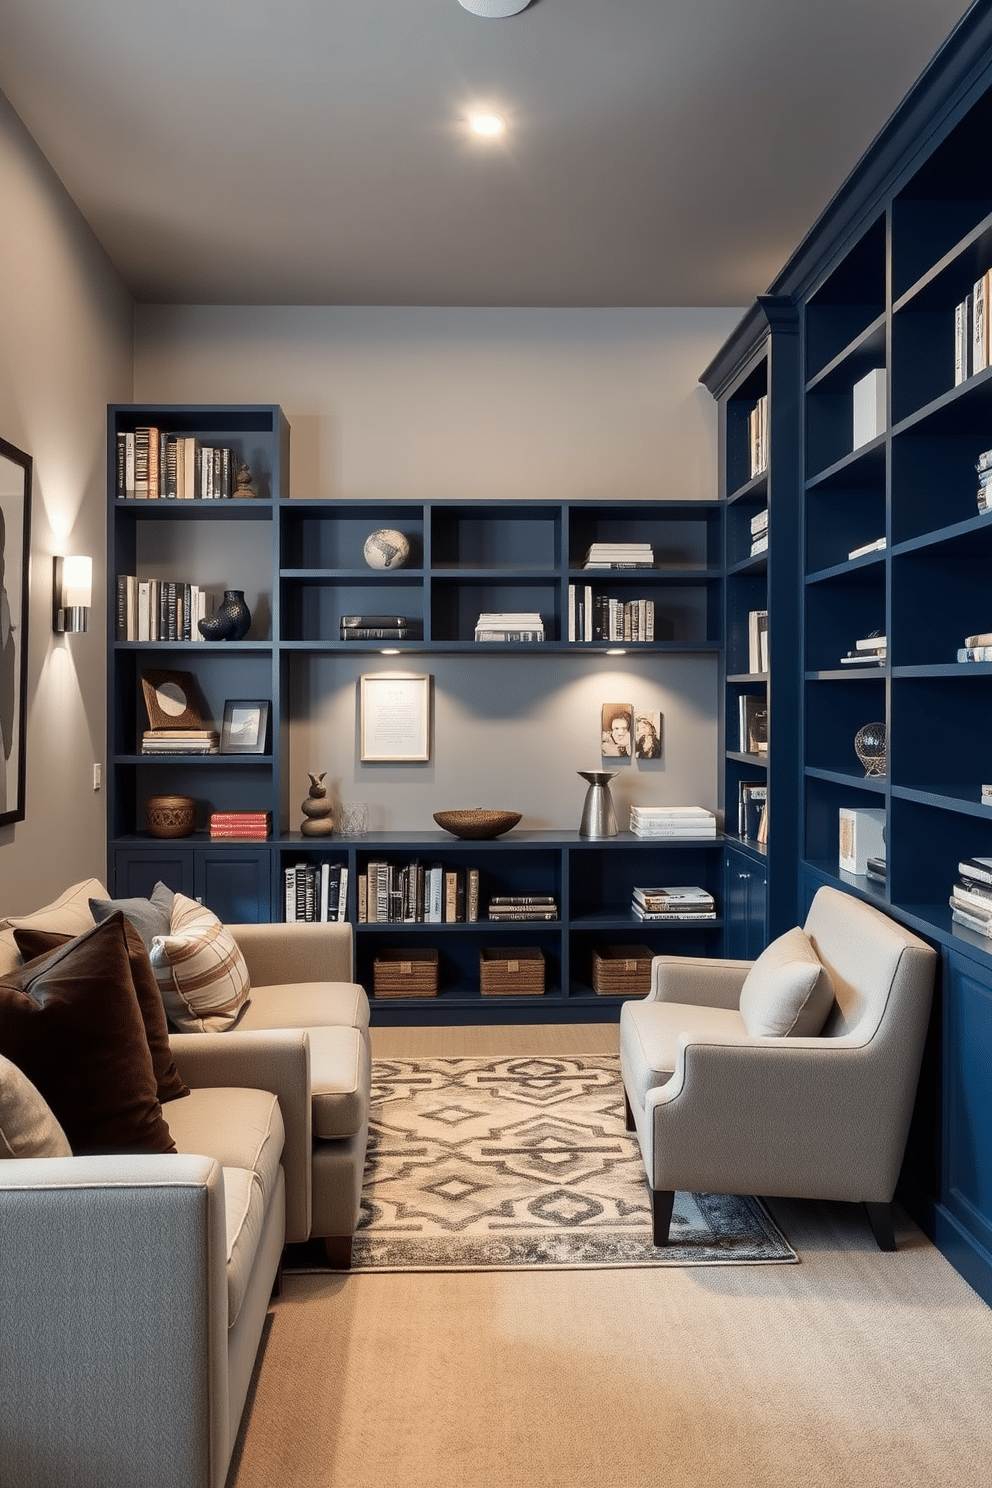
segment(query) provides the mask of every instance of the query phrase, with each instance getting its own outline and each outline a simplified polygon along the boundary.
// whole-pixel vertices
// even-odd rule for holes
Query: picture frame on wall
[[[267,750],[270,711],[271,705],[268,699],[234,699],[225,701],[220,748],[221,754],[265,754]]]
[[[360,679],[360,759],[364,762],[421,762],[430,760],[430,674],[379,673],[362,675]]]
[[[31,489],[33,464],[32,457],[0,437],[0,826],[25,819],[25,790]]]

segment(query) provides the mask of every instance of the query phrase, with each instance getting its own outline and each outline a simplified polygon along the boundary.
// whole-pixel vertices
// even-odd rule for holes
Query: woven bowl
[[[468,810],[453,810],[436,812],[432,815],[439,826],[459,838],[469,840],[479,840],[496,838],[517,825],[521,819],[521,813],[506,811],[476,808]]]
[[[196,804],[193,798],[180,795],[150,797],[146,809],[146,824],[149,835],[156,838],[179,838],[191,835],[195,829]]]

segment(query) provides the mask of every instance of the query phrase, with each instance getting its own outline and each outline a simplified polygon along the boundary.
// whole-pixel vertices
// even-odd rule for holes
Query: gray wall
[[[24,911],[49,899],[74,880],[90,875],[105,876],[104,797],[92,789],[92,766],[105,758],[105,630],[100,598],[105,591],[105,447],[106,403],[131,398],[132,302],[78,212],[6,100],[0,95],[0,398],[0,436],[34,457],[30,593],[27,797],[25,821],[0,827],[0,913]],[[94,556],[93,630],[71,638],[54,636],[51,626],[52,555],[83,552]]]
[[[739,310],[629,309],[576,310],[147,306],[136,308],[135,397],[143,401],[280,402],[292,426],[292,494],[297,497],[380,499],[705,499],[716,495],[716,407],[697,383],[698,374],[739,319]],[[714,658],[534,657],[477,660],[431,657],[434,684],[434,749],[429,765],[360,765],[356,754],[357,677],[395,665],[380,657],[300,662],[294,676],[290,795],[295,805],[306,795],[308,770],[325,770],[341,798],[368,800],[374,829],[430,828],[433,809],[489,804],[522,811],[529,827],[577,826],[585,786],[574,771],[599,766],[599,704],[626,701],[664,713],[665,758],[623,770],[613,789],[621,808],[633,801],[717,804],[717,666]],[[236,585],[237,573],[217,572],[211,583]]]

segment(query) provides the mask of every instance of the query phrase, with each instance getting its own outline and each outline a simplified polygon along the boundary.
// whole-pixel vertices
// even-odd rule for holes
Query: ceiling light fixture
[[[531,0],[459,0],[459,4],[466,10],[483,18],[504,18],[521,12],[529,4]]]
[[[505,122],[500,115],[480,113],[470,117],[470,125],[474,133],[486,138],[494,138],[502,134],[505,129]]]

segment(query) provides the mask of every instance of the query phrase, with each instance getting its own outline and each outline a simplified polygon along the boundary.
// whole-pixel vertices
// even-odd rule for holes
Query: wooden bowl
[[[480,808],[465,810],[452,810],[433,813],[434,819],[442,828],[459,838],[467,840],[495,839],[517,825],[521,819],[521,813]]]
[[[180,795],[150,797],[146,809],[146,822],[149,835],[156,838],[179,838],[191,835],[195,829],[196,804],[193,798]]]

